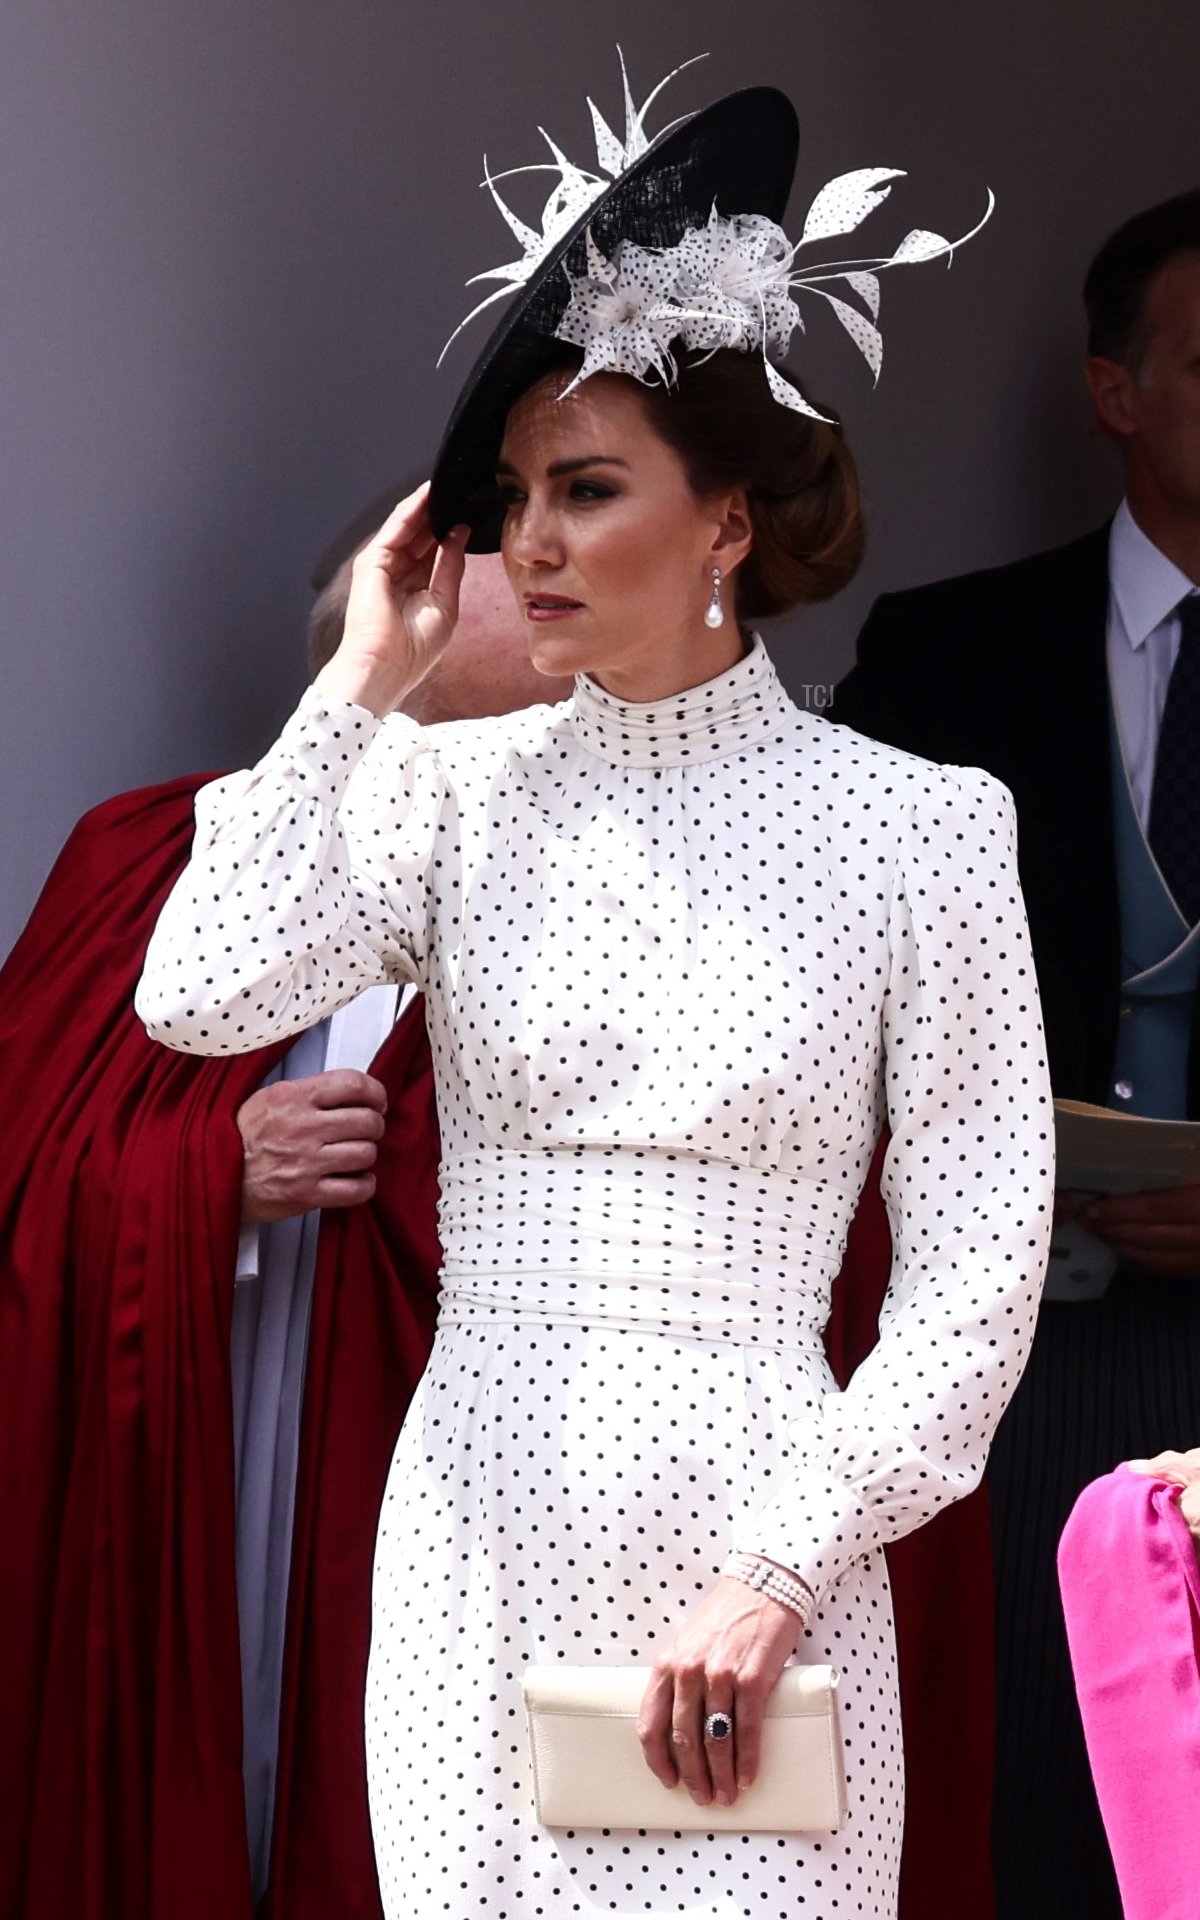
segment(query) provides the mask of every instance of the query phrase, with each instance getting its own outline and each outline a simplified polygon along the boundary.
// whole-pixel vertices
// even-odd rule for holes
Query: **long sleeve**
[[[1200,1784],[1200,1650],[1196,1639],[1200,1610],[1200,1576],[1192,1537],[1179,1508],[1179,1489],[1123,1466],[1083,1488],[1067,1522],[1058,1550],[1058,1566],[1069,1648],[1091,1772],[1116,1873],[1125,1920],[1188,1920],[1196,1911],[1195,1833]]]
[[[193,857],[164,905],[147,953],[135,1005],[152,1037],[173,1048],[207,1055],[244,1052],[312,1025],[372,985],[422,980],[427,936],[426,878],[447,787],[440,764],[417,727],[399,716],[381,722],[367,710],[345,703],[325,704],[310,689],[274,747],[254,769],[214,782],[197,795]]]
[[[827,1393],[816,1415],[794,1423],[789,1481],[742,1530],[737,1545],[795,1569],[819,1596],[859,1557],[925,1523],[941,1506],[970,1490],[982,1473],[992,1433],[1020,1377],[1032,1338],[1053,1213],[1052,1107],[1032,959],[1015,867],[1015,825],[1011,799],[1001,784],[977,769],[946,769],[932,795],[911,802],[903,831],[889,918],[889,974],[882,1011],[887,1103],[891,1137],[881,1182],[893,1232],[894,1264],[877,1345],[843,1392]]]

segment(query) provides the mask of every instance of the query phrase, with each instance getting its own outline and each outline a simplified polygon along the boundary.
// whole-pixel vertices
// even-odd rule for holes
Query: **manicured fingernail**
[[[737,1785],[739,1790],[746,1790],[751,1784],[751,1780],[750,1776],[743,1774],[738,1777]]]
[[[723,1806],[727,1806],[731,1805],[733,1796],[726,1790],[719,1790],[716,1795],[717,1804]]]

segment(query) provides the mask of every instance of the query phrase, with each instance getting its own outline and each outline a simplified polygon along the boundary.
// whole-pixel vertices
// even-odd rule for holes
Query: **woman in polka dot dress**
[[[700,1919],[893,1917],[904,1801],[894,1644],[883,1548],[974,1485],[1031,1339],[1052,1203],[1050,1094],[1006,791],[980,770],[938,767],[860,738],[792,705],[748,621],[833,591],[854,571],[861,542],[854,468],[836,430],[777,403],[757,358],[721,351],[664,391],[602,373],[563,393],[580,362],[542,370],[508,411],[499,461],[505,564],[539,669],[578,676],[568,704],[422,732],[394,710],[450,638],[466,529],[434,541],[423,491],[402,504],[356,562],[344,643],[263,761],[198,796],[195,850],[152,939],[137,1005],[159,1040],[201,1054],[246,1050],[306,1027],[376,982],[417,981],[426,998],[442,1129],[443,1293],[435,1348],[394,1456],[379,1526],[366,1726],[373,1828],[387,1920],[511,1920],[618,1912]],[[836,1835],[548,1830],[536,1822],[519,1677],[529,1661],[653,1665],[640,1723],[647,1766],[701,1805],[732,1802],[755,1770],[763,1697],[789,1659],[838,1667],[850,1812]],[[820,1340],[850,1216],[883,1119],[892,1129],[883,1182],[897,1253],[877,1349],[839,1393]],[[770,1593],[745,1578],[773,1565],[787,1577]],[[711,1714],[732,1715],[733,1738],[705,1737]]]

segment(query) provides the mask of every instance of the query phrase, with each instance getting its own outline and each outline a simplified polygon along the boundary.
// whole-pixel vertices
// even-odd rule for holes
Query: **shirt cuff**
[[[309,687],[272,750],[254,770],[253,778],[265,778],[286,769],[294,785],[326,806],[337,808],[351,777],[384,721],[368,709],[349,702],[326,700]]]
[[[734,1541],[734,1551],[757,1555],[793,1572],[811,1591],[818,1601],[852,1563],[860,1560],[883,1544],[878,1528],[847,1483],[823,1478],[819,1473],[802,1470],[756,1514],[745,1520]]]
[[[235,1282],[242,1282],[257,1277],[260,1269],[260,1230],[257,1224],[244,1224],[239,1237],[235,1273]]]

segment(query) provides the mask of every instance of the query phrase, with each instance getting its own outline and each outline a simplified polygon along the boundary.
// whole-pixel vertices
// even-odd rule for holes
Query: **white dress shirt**
[[[302,1396],[320,1214],[315,1212],[243,1232],[238,1258],[231,1338],[236,1484],[236,1556],[243,1687],[243,1759],[254,1895],[260,1899],[266,1885],[273,1812],[282,1670]],[[303,1078],[339,1067],[365,1071],[392,1029],[404,991],[388,984],[372,989],[302,1035],[265,1082]]]

